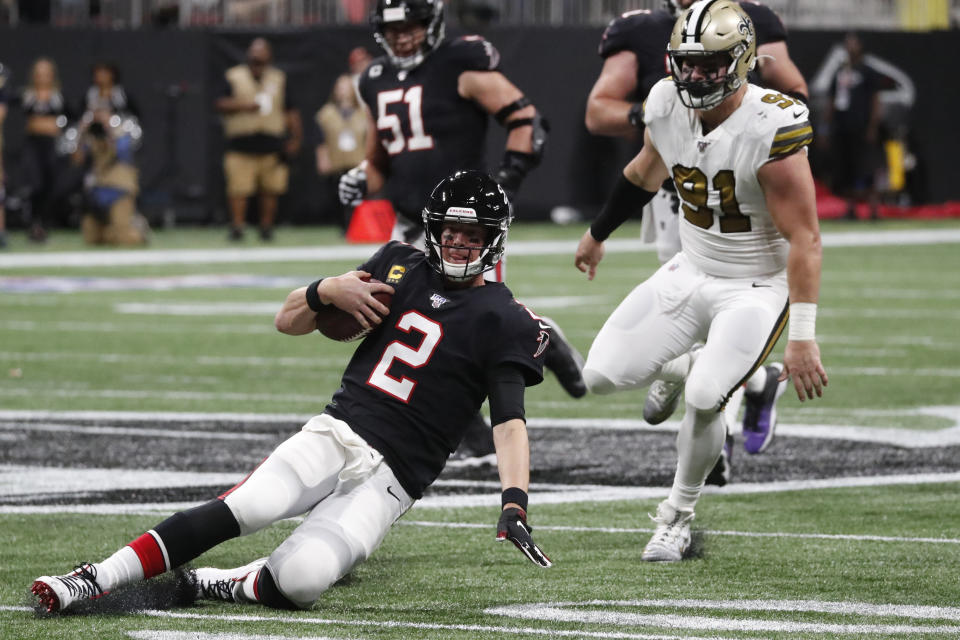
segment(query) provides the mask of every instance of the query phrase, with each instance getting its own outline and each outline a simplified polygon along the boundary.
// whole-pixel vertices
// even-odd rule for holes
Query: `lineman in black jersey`
[[[598,51],[605,64],[589,95],[585,119],[586,127],[595,135],[617,136],[642,141],[643,119],[643,104],[651,87],[670,73],[666,49],[676,19],[681,11],[693,4],[693,0],[664,0],[665,9],[630,11],[611,21],[603,33]],[[791,59],[786,44],[787,32],[779,17],[767,6],[748,0],[737,2],[753,22],[757,40],[758,78],[750,78],[755,84],[772,88],[806,103],[808,91],[804,78]],[[679,203],[675,189],[668,180],[644,210],[642,234],[647,241],[656,241],[658,257],[663,265],[680,250],[678,211]],[[743,433],[753,436],[744,442],[747,453],[757,453],[768,445],[772,436],[772,426],[766,434],[755,418],[762,410],[756,394],[764,391],[767,374],[780,365],[772,364],[760,368],[747,383],[747,411],[744,416]],[[668,419],[677,407],[682,385],[656,381],[651,387],[644,409],[644,418],[652,425]],[[707,482],[724,486],[730,477],[729,457],[732,450],[728,444]],[[728,424],[735,424],[744,395],[739,391],[727,405]]]
[[[426,193],[451,170],[481,170],[485,163],[485,139],[490,115],[508,130],[505,153],[495,177],[512,201],[526,174],[541,162],[548,126],[531,102],[500,72],[500,54],[491,43],[479,36],[465,36],[452,41],[444,39],[443,3],[439,0],[379,0],[371,16],[376,38],[386,54],[373,60],[361,76],[358,89],[369,111],[369,129],[378,135],[368,137],[366,161],[340,178],[340,200],[346,205],[356,205],[369,193],[379,192],[393,203],[397,216],[392,238],[421,246],[424,239],[419,216],[421,194]],[[582,356],[568,343],[551,319],[546,320],[556,329],[545,363],[569,395],[578,399],[587,392],[581,374]],[[483,457],[492,451],[488,425],[477,419],[459,454]],[[504,281],[504,260],[486,274],[489,280]]]
[[[547,134],[547,124],[527,97],[500,71],[500,55],[493,44],[479,36],[467,36],[446,40],[442,0],[379,0],[371,16],[377,40],[386,53],[372,61],[359,79],[359,91],[370,113],[369,128],[378,135],[368,137],[367,160],[341,180],[341,200],[346,204],[358,204],[367,193],[379,192],[392,202],[398,216],[393,238],[414,242],[420,234],[419,214],[421,194],[427,192],[452,169],[484,169],[486,132],[490,115],[508,130],[505,153],[495,177],[512,201],[526,174],[540,163]]]
[[[81,563],[71,574],[39,577],[31,588],[47,611],[59,611],[86,600],[95,599],[127,583],[155,576],[189,561],[223,541],[254,532],[280,520],[307,513],[303,521],[269,556],[235,569],[202,568],[187,572],[198,597],[292,609],[311,607],[321,594],[376,549],[391,527],[435,480],[484,400],[489,399],[502,491],[497,540],[513,542],[533,563],[545,568],[552,564],[532,540],[526,518],[529,477],[529,444],[525,425],[524,388],[542,381],[542,358],[550,339],[550,327],[515,299],[505,284],[485,282],[482,275],[500,259],[511,219],[509,202],[502,188],[485,173],[470,171],[455,173],[437,186],[423,212],[428,251],[395,241],[388,243],[356,270],[291,291],[274,320],[279,331],[292,335],[312,334],[322,307],[333,304],[366,324],[378,325],[360,344],[345,370],[340,387],[323,413],[310,419],[299,432],[282,443],[242,482],[215,500],[172,516],[98,564]],[[378,291],[394,292],[389,309],[372,297]]]

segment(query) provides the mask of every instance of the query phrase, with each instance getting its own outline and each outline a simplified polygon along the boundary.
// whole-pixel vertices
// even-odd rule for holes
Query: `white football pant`
[[[379,453],[367,444],[343,422],[325,414],[311,418],[302,430],[279,445],[249,477],[225,496],[224,500],[239,522],[242,535],[250,534],[277,521],[309,512],[301,524],[269,557],[267,565],[281,593],[298,606],[309,608],[323,592],[371,554],[380,544],[392,525],[413,503]]]
[[[717,460],[724,441],[725,425],[720,409],[767,356],[785,326],[788,291],[785,271],[766,277],[748,279],[715,277],[702,272],[681,251],[627,295],[606,321],[591,346],[583,372],[584,379],[591,392],[601,394],[646,387],[655,380],[664,364],[686,353],[696,342],[705,342],[687,375],[685,387],[686,410],[678,437],[679,462],[671,502],[676,509],[692,509],[707,474]]]

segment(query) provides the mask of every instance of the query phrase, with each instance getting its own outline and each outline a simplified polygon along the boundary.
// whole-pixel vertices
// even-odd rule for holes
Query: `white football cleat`
[[[256,573],[265,565],[267,558],[263,557],[245,566],[231,569],[201,568],[193,570],[193,577],[195,582],[196,596],[198,600],[204,599],[219,600],[230,602],[245,602],[249,601],[242,593],[244,580],[252,573]]]
[[[36,579],[31,588],[31,592],[38,597],[40,606],[50,613],[54,613],[67,609],[77,602],[97,599],[110,592],[105,592],[97,581],[97,573],[95,565],[84,563],[77,566],[72,573],[60,576],[42,576]]]
[[[656,516],[649,516],[657,525],[653,535],[642,552],[641,560],[652,562],[680,562],[691,543],[690,524],[694,518],[694,512],[677,510],[665,500],[658,505]]]

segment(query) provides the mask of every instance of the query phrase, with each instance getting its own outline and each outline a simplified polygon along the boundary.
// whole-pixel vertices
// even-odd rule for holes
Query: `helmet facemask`
[[[378,44],[387,54],[392,64],[399,69],[408,71],[420,65],[428,54],[436,48],[444,38],[445,30],[443,11],[443,4],[441,0],[380,0],[371,16],[371,22],[374,27],[374,37]],[[424,40],[415,52],[406,56],[399,56],[390,45],[386,33],[388,26],[401,25],[408,22],[419,23],[425,28]]]
[[[485,272],[494,268],[503,256],[509,222],[506,218],[498,219],[494,218],[478,217],[473,209],[464,207],[451,207],[442,213],[425,209],[423,215],[426,230],[425,241],[429,263],[448,280],[459,282],[468,281]],[[479,251],[477,259],[466,262],[451,262],[444,259],[443,249],[469,249],[458,244],[448,244],[444,238],[444,227],[451,223],[481,227],[486,239],[482,246],[469,248],[470,252]]]
[[[711,52],[688,52],[680,53],[670,52],[670,62],[673,79],[684,105],[690,108],[708,110],[717,106],[729,95],[736,91],[742,83],[734,74],[735,64],[730,55]],[[706,69],[702,75],[707,76],[703,79],[697,80],[689,79],[693,72],[693,66],[698,66]]]
[[[738,5],[728,0],[702,0],[689,7],[677,20],[667,49],[674,83],[684,105],[690,108],[705,110],[713,109],[747,82],[747,75],[756,65],[755,31],[751,20]],[[700,66],[705,79],[691,80],[692,66]]]
[[[433,190],[422,213],[427,261],[433,269],[451,281],[466,282],[495,267],[504,254],[508,228],[512,220],[510,203],[502,187],[492,178],[483,172],[475,170],[458,171],[441,181]],[[468,225],[472,227],[468,232],[479,231],[482,236],[478,242],[472,237],[466,247],[464,242],[452,243],[444,235],[444,227],[449,224]],[[452,262],[444,256],[444,249],[469,249],[479,253],[468,255],[469,262]]]

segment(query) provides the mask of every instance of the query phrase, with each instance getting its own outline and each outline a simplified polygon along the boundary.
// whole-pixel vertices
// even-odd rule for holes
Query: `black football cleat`
[[[557,324],[549,318],[544,318],[552,330],[549,344],[544,355],[544,363],[547,368],[554,373],[563,389],[573,398],[583,397],[587,393],[587,388],[582,376],[582,369],[584,365],[584,360],[582,356],[567,340]]]

